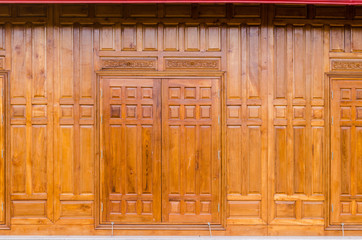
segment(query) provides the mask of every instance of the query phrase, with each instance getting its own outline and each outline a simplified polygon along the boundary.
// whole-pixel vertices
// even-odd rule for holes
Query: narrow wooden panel
[[[5,25],[0,25],[0,50],[5,50]]]
[[[305,193],[305,188],[306,166],[306,146],[306,135],[305,131],[306,131],[304,127],[294,127],[294,134],[293,132],[294,138],[294,148],[293,146],[294,154],[294,193],[298,193],[300,194]]]
[[[286,135],[287,137],[286,128],[284,127],[278,127],[276,128],[275,129],[275,154],[276,152],[275,160],[276,191],[276,193],[286,193],[287,189],[287,173],[288,169],[287,162]]]
[[[135,125],[126,125],[125,128],[125,150],[127,155],[125,166],[126,170],[125,174],[126,178],[126,184],[125,182],[126,189],[125,194],[137,194],[136,190],[137,188],[137,178],[136,174],[134,174],[137,170],[137,134],[137,126]]]
[[[26,74],[24,65],[26,65],[24,54],[25,56],[25,46],[26,42],[25,35],[25,25],[15,25],[13,28],[12,44],[13,48],[12,53],[12,66],[18,70],[11,74],[11,82],[13,83],[11,86],[11,93],[10,93],[12,98],[21,97],[25,97],[25,92],[26,88],[22,88],[18,86],[26,86],[25,79]]]
[[[185,27],[185,40],[184,38],[185,46],[185,50],[188,51],[199,51],[200,49],[200,29],[199,25],[188,25],[186,26]]]
[[[227,142],[226,149],[228,169],[228,175],[227,173],[228,179],[227,183],[228,185],[228,194],[241,194],[241,190],[242,178],[240,173],[241,171],[241,162],[240,160],[242,156],[241,148],[242,142],[242,133],[241,126],[228,126],[227,129],[227,138],[226,136]],[[237,148],[233,146],[241,146]]]
[[[351,176],[350,177],[351,171],[351,128],[349,127],[342,127],[340,131],[341,131],[340,141],[341,147],[341,177],[341,194],[345,194],[349,195],[351,190],[350,186]]]
[[[11,193],[17,193],[25,194],[26,184],[26,147],[27,143],[25,142],[26,138],[26,130],[25,126],[20,125],[16,126],[12,126],[11,129],[11,185]]]
[[[249,193],[255,194],[257,193],[261,193],[262,188],[261,180],[262,182],[262,170],[261,172],[262,167],[261,152],[262,152],[261,143],[262,139],[261,138],[261,133],[259,125],[254,127],[250,127],[248,128],[249,144],[248,154],[249,160],[249,167],[248,171],[249,177]]]
[[[200,126],[199,129],[199,138],[204,140],[199,142],[200,155],[198,160],[199,168],[199,175],[200,179],[199,180],[200,194],[212,194],[212,190],[211,186],[212,186],[211,178],[212,174],[211,175],[213,149],[212,148],[212,135],[213,133],[211,127],[212,126]]]
[[[47,193],[47,148],[48,141],[47,140],[47,130],[46,126],[40,125],[34,125],[32,129],[32,150],[31,154],[32,164],[32,174],[31,172],[32,180],[32,189],[35,194],[40,193]]]
[[[32,96],[34,98],[44,98],[47,96],[46,93],[47,86],[46,79],[46,30],[44,25],[35,25],[33,28],[33,48],[35,53],[32,60],[33,66],[34,77],[33,78],[32,89],[33,87]]]
[[[73,182],[74,184],[74,167],[73,163],[74,159],[73,160],[74,152],[74,128],[71,126],[63,126],[59,128],[60,134],[60,140],[61,144],[60,155],[60,177],[61,175],[60,184],[60,192],[67,194],[72,194],[74,189]]]
[[[313,27],[311,31],[312,55],[311,63],[312,71],[312,98],[323,98],[324,92],[324,83],[323,78],[324,80],[323,63],[323,46],[324,48],[323,39],[323,28],[321,27]]]
[[[356,127],[356,161],[355,165],[356,171],[357,173],[361,173],[362,171],[362,127]],[[361,174],[357,174],[356,176],[356,194],[362,194],[362,178]]]
[[[227,68],[227,99],[241,99],[241,89],[240,72],[241,74],[240,66],[241,68],[240,59],[240,27],[228,27],[227,46],[227,59],[228,63]]]
[[[79,28],[80,32],[80,36],[79,40],[81,44],[79,46],[79,52],[80,56],[79,58],[81,63],[80,66],[80,77],[79,82],[80,86],[80,98],[92,98],[93,96],[94,77],[93,70],[93,55],[92,51],[93,47],[93,31],[92,27],[84,26]]]
[[[312,187],[312,193],[315,194],[321,194],[323,193],[323,189],[324,179],[320,177],[323,176],[324,168],[323,170],[324,148],[324,129],[321,127],[313,127],[312,130],[312,137],[313,141],[312,150],[312,159],[313,165],[312,182],[313,186]]]
[[[340,27],[335,26],[337,27],[331,27],[330,30],[330,51],[333,52],[344,52],[345,50],[345,42],[344,27]]]
[[[69,25],[63,25],[60,29],[60,67],[59,65],[60,71],[60,98],[69,98],[73,96],[73,39],[73,26]]]
[[[275,63],[276,75],[274,87],[275,87],[275,97],[278,98],[286,98],[287,89],[286,68],[286,28],[284,27],[275,27],[275,42],[276,46],[275,53]]]
[[[104,51],[115,50],[115,26],[113,25],[102,25],[100,31],[100,50]]]
[[[157,50],[157,29],[158,31],[157,25],[143,25],[143,50],[146,51],[153,51]]]
[[[179,33],[178,26],[179,25],[174,24],[172,25],[165,25],[164,27],[164,31],[163,35],[164,37],[164,41],[163,45],[164,47],[164,51],[178,51],[178,46],[179,38],[178,31]]]
[[[196,194],[196,181],[197,175],[196,177],[197,167],[198,163],[196,162],[197,152],[196,145],[197,147],[197,137],[196,126],[185,126],[185,142],[186,140],[185,149],[185,160],[186,158],[185,169],[186,176],[185,193],[188,194]]]
[[[206,45],[207,45],[206,49],[209,51],[221,51],[221,30],[220,26],[218,26],[208,25],[206,31]]]
[[[152,126],[150,125],[143,125],[141,127],[142,149],[142,161],[141,165],[142,169],[142,189],[141,193],[146,194],[151,194],[153,189],[151,188],[154,187],[150,184],[152,181],[152,176],[148,173],[153,171],[154,165],[153,167],[152,156],[152,149],[154,148],[152,138]],[[148,109],[151,106],[147,106]],[[152,111],[150,110],[152,109],[148,110],[146,111]]]
[[[294,55],[293,53],[294,61],[294,98],[305,98],[306,94],[305,68],[305,62],[306,60],[305,55],[306,51],[305,44],[306,40],[305,39],[305,32],[304,27],[294,27]]]
[[[94,191],[94,150],[95,143],[94,126],[92,125],[82,125],[79,130],[80,140],[80,154],[79,158],[81,159],[80,166],[80,180],[79,184],[81,189],[79,190],[81,194],[92,194]]]
[[[181,194],[180,190],[181,184],[180,185],[181,178],[180,167],[181,169],[180,158],[181,150],[180,141],[181,133],[180,126],[170,126],[169,131],[168,129],[169,135],[168,137],[169,141],[169,145],[170,149],[169,154],[167,157],[169,164],[168,171],[169,169],[170,176],[172,176],[173,177],[169,179],[169,186],[168,186],[170,194]]]
[[[124,161],[124,157],[122,156],[121,151],[123,148],[121,144],[121,141],[118,141],[120,135],[122,140],[123,138],[123,128],[119,125],[112,125],[109,130],[110,132],[110,140],[111,145],[110,147],[111,149],[110,156],[113,160],[111,164],[112,168],[111,173],[113,177],[112,179],[111,186],[113,186],[112,191],[112,193],[122,193],[126,191],[124,189],[123,191],[122,177],[123,173],[124,165],[122,161]]]
[[[122,46],[122,50],[136,50],[137,42],[136,35],[137,37],[136,25],[122,25],[122,41],[121,39]]]
[[[248,98],[255,98],[260,97],[260,71],[259,67],[260,61],[260,27],[258,26],[250,26],[249,29],[249,65],[248,63],[249,71],[247,84],[248,92]]]
[[[351,28],[351,32],[352,40],[351,38],[352,44],[352,51],[355,52],[361,52],[362,50],[362,42],[360,40],[362,37],[362,28],[360,27],[353,27]]]

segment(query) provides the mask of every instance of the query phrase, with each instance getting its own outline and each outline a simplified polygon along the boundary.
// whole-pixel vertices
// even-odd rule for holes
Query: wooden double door
[[[346,227],[362,223],[362,79],[339,79],[332,80],[331,118],[331,204],[330,208],[331,214],[331,225],[340,225],[345,223]]]
[[[220,100],[219,96],[220,82],[218,78],[179,78],[171,79],[137,78],[101,77],[101,133],[100,192],[101,224],[126,224],[169,223],[182,224],[191,223],[195,224],[220,223],[220,183],[221,171],[220,148]]]

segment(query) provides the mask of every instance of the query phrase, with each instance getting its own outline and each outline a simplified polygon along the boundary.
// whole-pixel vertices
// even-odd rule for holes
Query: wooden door
[[[161,181],[160,172],[161,150],[161,129],[160,116],[161,112],[160,79],[130,79],[102,78],[101,111],[101,222],[106,223],[153,223],[161,221]]]
[[[220,132],[219,123],[220,104],[218,95],[219,91],[219,81],[215,79],[170,79],[162,81],[162,197],[162,221],[172,223],[219,223],[220,195],[220,175],[221,171],[220,162]]]
[[[332,85],[333,97],[331,101],[331,113],[332,117],[331,130],[331,149],[332,153],[331,162],[331,224],[339,224],[344,223],[348,225],[362,224],[362,79],[356,80],[335,80]]]

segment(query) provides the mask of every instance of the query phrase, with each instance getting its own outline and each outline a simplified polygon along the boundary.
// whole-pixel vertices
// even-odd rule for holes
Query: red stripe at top
[[[334,4],[343,5],[362,5],[362,0],[0,0],[0,3],[69,3],[75,4],[78,3],[274,3],[295,4],[331,4],[336,5]]]

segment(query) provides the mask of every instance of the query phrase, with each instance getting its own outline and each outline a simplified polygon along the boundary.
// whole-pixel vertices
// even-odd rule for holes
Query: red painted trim
[[[0,0],[0,3],[66,3],[70,4],[83,3],[278,3],[299,4],[318,4],[351,5],[362,5],[362,0]]]

